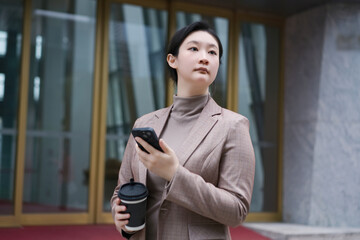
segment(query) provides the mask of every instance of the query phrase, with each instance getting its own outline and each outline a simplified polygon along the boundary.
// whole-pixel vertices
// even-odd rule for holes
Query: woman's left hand
[[[162,152],[154,148],[144,140],[136,136],[135,140],[145,148],[149,153],[149,154],[141,150],[137,144],[136,149],[139,156],[140,160],[148,170],[162,178],[168,181],[172,181],[171,180],[175,174],[177,169],[179,165],[179,161],[174,151],[167,145],[163,139],[159,139],[159,144],[163,151]]]

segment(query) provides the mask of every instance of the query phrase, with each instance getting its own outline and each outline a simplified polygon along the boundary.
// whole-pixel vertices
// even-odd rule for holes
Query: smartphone
[[[132,130],[132,134],[134,137],[139,137],[141,138],[152,146],[156,149],[162,152],[163,152],[159,144],[159,140],[153,128],[149,127],[144,127],[146,128],[133,128]],[[145,150],[142,145],[138,143],[139,148],[147,153],[149,153],[149,152]]]

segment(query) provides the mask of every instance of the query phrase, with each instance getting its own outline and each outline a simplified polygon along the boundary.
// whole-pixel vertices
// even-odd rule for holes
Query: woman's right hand
[[[129,222],[130,214],[128,213],[124,213],[126,210],[126,206],[122,205],[120,205],[120,201],[121,202],[119,198],[118,197],[115,201],[115,203],[112,207],[115,214],[114,216],[114,220],[116,227],[117,230],[121,233],[122,230],[128,233],[131,233],[125,227]]]

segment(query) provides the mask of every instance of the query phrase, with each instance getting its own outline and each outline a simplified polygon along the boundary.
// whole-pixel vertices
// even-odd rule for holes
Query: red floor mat
[[[268,238],[262,235],[258,234],[258,233],[247,228],[242,226],[235,228],[230,228],[231,236],[232,236],[232,240],[270,240],[270,238]]]

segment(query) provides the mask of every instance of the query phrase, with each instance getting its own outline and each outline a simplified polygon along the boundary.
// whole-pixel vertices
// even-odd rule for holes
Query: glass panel
[[[251,209],[252,212],[276,212],[278,204],[278,135],[278,118],[279,76],[279,29],[260,24],[248,23],[242,23],[241,28],[239,55],[239,98],[238,111],[249,119],[250,123],[250,132],[254,147],[256,158],[256,168],[255,179]]]
[[[57,212],[87,212],[88,206],[90,149],[93,77],[95,46],[96,0],[59,1],[53,0],[33,0],[30,66],[26,150],[23,203],[23,212],[28,213]]]
[[[22,1],[17,0],[11,1],[0,1],[0,14],[1,18],[0,23],[0,215],[10,215],[14,214],[14,184],[16,147],[17,129],[16,130],[17,123],[18,102],[19,92],[19,87],[21,48],[21,42],[23,11]]]
[[[165,74],[166,52],[167,20],[167,11],[159,10],[128,4],[112,4],[109,26],[109,66],[107,112],[107,143],[106,148],[104,198],[103,204],[104,211],[110,211],[110,206],[109,201],[115,187],[116,183],[112,174],[113,170],[109,170],[115,166],[117,174],[126,144],[134,121],[139,117],[145,114],[165,106]]]
[[[227,89],[227,78],[228,56],[229,20],[225,18],[203,15],[200,14],[183,12],[180,11],[176,13],[176,25],[177,29],[181,28],[196,21],[200,21],[202,20],[208,22],[210,26],[214,29],[218,36],[223,46],[223,55],[221,60],[221,64],[216,78],[214,82],[210,88],[210,92],[212,96],[219,105],[226,107]]]

